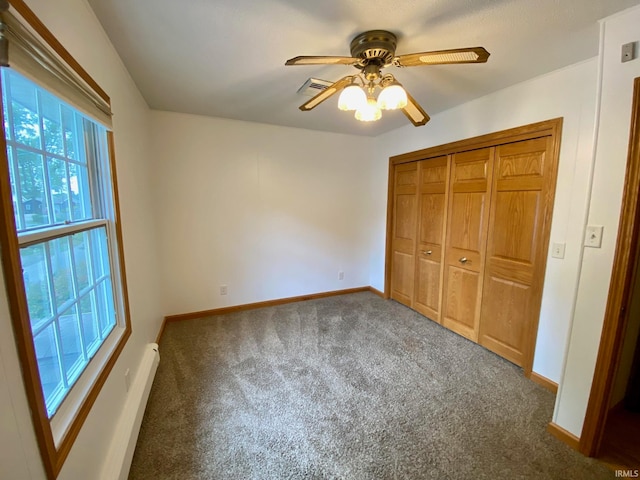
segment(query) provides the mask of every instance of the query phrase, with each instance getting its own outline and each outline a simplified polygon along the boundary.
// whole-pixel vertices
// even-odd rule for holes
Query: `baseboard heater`
[[[153,381],[159,362],[159,352],[157,343],[151,343],[146,346],[143,358],[127,397],[123,411],[118,421],[101,477],[102,480],[127,480],[143,416]]]

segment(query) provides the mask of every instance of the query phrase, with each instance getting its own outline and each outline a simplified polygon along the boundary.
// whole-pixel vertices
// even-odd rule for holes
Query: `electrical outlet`
[[[338,279],[340,280],[344,280],[344,272],[342,271],[341,270],[338,274]]]
[[[635,42],[632,42],[622,45],[621,54],[621,62],[627,62],[633,60],[635,57]]]
[[[588,225],[586,230],[585,241],[585,246],[595,248],[601,248],[602,242],[603,230],[603,226],[592,225]]]
[[[131,385],[130,370],[131,369],[127,369],[124,376],[125,376],[125,380],[126,390],[128,392],[130,388]]]
[[[228,292],[227,285],[221,285],[220,288],[220,295],[225,296],[223,295],[227,295]]]
[[[552,257],[555,258],[563,259],[565,255],[565,248],[566,244],[564,243],[553,243],[552,248]]]

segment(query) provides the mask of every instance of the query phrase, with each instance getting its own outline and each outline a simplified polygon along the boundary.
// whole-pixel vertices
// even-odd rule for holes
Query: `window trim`
[[[131,334],[131,326],[118,190],[113,131],[107,130],[108,161],[111,169],[111,193],[113,200],[117,258],[115,262],[119,268],[124,316],[124,331],[88,390],[58,447],[55,443],[42,392],[34,345],[30,326],[26,294],[20,259],[20,244],[16,228],[10,184],[10,175],[4,131],[4,122],[2,122],[0,140],[0,226],[0,246],[7,296],[18,354],[22,369],[23,380],[38,444],[47,478],[53,479],[57,477],[92,407],[118,358]],[[110,105],[109,97],[71,55],[22,0],[8,0],[11,5],[48,45],[81,78]]]

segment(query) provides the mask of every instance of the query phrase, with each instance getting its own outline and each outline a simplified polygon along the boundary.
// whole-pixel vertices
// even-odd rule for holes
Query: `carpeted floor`
[[[521,369],[402,306],[369,293],[359,293],[183,322],[167,324],[160,348],[161,360],[144,418],[130,474],[131,479],[487,479],[612,479],[615,474],[599,463],[577,453],[545,432],[553,412],[554,395],[523,377]]]

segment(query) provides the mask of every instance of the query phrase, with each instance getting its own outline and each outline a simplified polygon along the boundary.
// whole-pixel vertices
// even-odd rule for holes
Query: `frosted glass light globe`
[[[375,99],[371,98],[368,98],[367,103],[357,110],[356,109],[355,117],[357,120],[367,122],[379,120],[381,117],[381,111]]]
[[[357,85],[352,84],[343,89],[339,97],[338,104],[338,109],[345,111],[352,110],[356,110],[367,103],[367,98],[365,92]]]
[[[403,108],[406,106],[408,101],[406,91],[398,84],[391,84],[383,89],[379,95],[377,103],[380,109],[389,110],[393,110]]]

